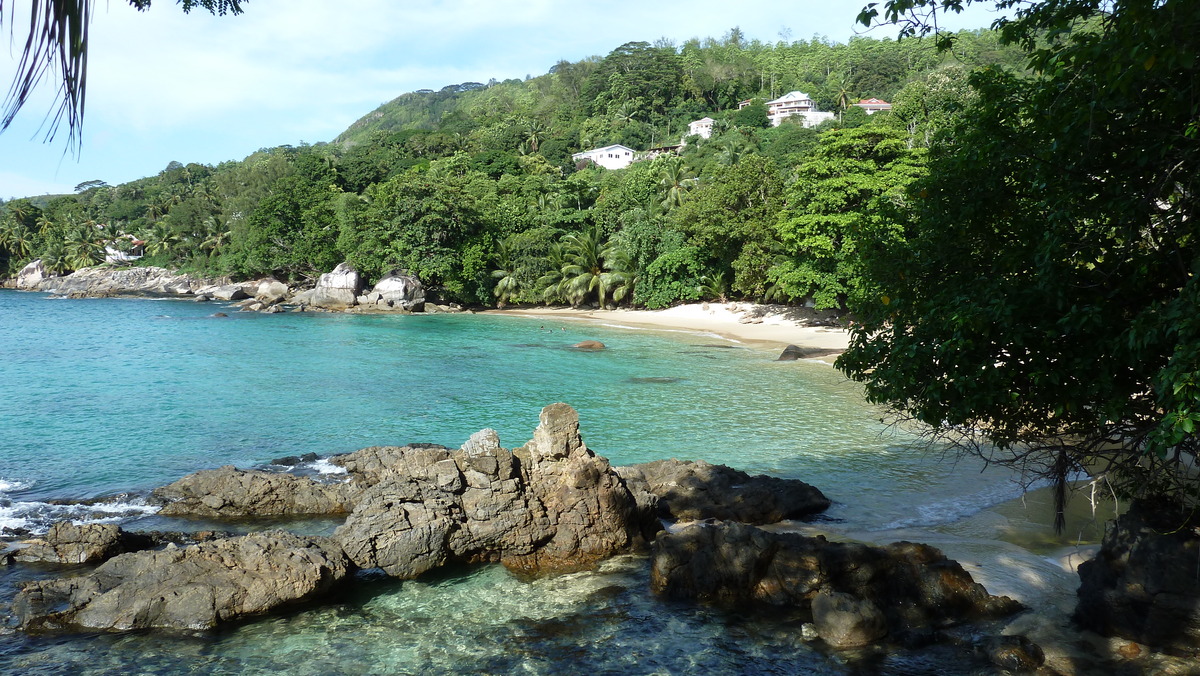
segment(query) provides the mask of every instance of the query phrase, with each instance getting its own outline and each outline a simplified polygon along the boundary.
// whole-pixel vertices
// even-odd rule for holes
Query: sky
[[[854,20],[865,0],[793,0],[783,2],[592,0],[245,0],[243,15],[215,17],[200,9],[186,15],[172,0],[158,0],[147,12],[137,12],[124,0],[99,0],[89,33],[87,97],[81,150],[68,153],[65,128],[47,144],[43,122],[54,98],[55,82],[45,83],[0,138],[0,199],[72,192],[82,181],[101,180],[113,185],[158,173],[172,161],[212,164],[242,159],[262,147],[330,141],[364,114],[406,92],[464,82],[485,82],[545,74],[558,61],[605,55],[627,41],[719,37],[737,25],[747,38],[770,42],[824,37],[842,43],[857,35],[884,38],[895,33],[858,26]],[[0,86],[8,90],[24,38],[23,0],[6,5],[0,43]],[[987,27],[996,16],[977,5],[962,15],[949,17],[941,25],[950,29]]]

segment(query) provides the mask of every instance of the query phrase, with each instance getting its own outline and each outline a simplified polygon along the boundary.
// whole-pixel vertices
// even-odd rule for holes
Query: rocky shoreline
[[[117,297],[175,297],[200,301],[238,301],[240,310],[265,312],[302,311],[326,311],[380,313],[449,312],[462,310],[455,305],[440,305],[426,300],[426,292],[419,279],[402,271],[392,271],[369,289],[357,271],[344,262],[332,271],[321,275],[312,289],[297,289],[273,278],[236,282],[227,277],[209,278],[192,276],[157,267],[119,267],[101,266],[81,269],[64,276],[50,274],[39,259],[25,265],[15,278],[4,281],[2,287],[26,291],[38,291],[74,298]]]
[[[945,628],[1018,613],[1021,604],[989,594],[958,566],[930,547],[906,543],[880,548],[760,530],[755,525],[815,516],[831,504],[819,490],[800,481],[751,476],[725,467],[671,460],[615,469],[583,443],[576,411],[563,403],[544,408],[531,441],[513,450],[503,448],[493,430],[482,430],[457,449],[431,445],[367,448],[329,460],[347,472],[333,479],[227,467],[195,473],[153,492],[166,514],[233,520],[253,515],[345,515],[345,522],[326,538],[274,531],[237,536],[211,534],[191,545],[124,531],[110,524],[60,524],[7,555],[16,561],[74,565],[104,561],[94,568],[64,570],[67,576],[27,582],[14,599],[12,624],[25,631],[205,630],[300,604],[319,602],[357,579],[355,570],[378,570],[404,580],[449,564],[499,563],[520,574],[538,576],[591,568],[609,556],[648,551],[652,564],[652,588],[660,595],[737,606],[784,606],[809,618],[810,633],[836,648],[911,643],[915,635],[934,642]]]

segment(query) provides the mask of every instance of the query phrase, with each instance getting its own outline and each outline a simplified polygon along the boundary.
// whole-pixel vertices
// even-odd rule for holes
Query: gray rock
[[[870,602],[884,614],[888,633],[949,626],[963,622],[998,618],[1021,610],[1021,605],[1009,598],[992,596],[959,565],[934,548],[905,541],[878,548],[856,543],[830,543],[823,537],[808,537],[793,533],[768,532],[745,524],[713,522],[693,524],[676,532],[660,535],[653,543],[651,585],[655,592],[674,598],[737,604],[756,603],[813,610],[812,605],[818,594],[847,594],[858,602]],[[838,629],[839,622],[832,622],[826,631],[835,631],[835,637],[849,637],[855,634]],[[843,599],[829,605],[836,613],[846,605]],[[863,604],[856,606],[866,620],[871,607]]]
[[[268,532],[161,550],[124,554],[111,559],[86,576],[29,582],[17,595],[12,608],[21,628],[28,630],[75,628],[102,630],[129,630],[153,628],[180,630],[209,630],[223,623],[311,599],[330,590],[352,570],[350,564],[337,546],[325,538],[302,537],[282,532]]]
[[[776,361],[793,361],[803,359],[815,359],[828,356],[840,354],[841,350],[824,348],[806,347],[801,347],[794,345],[788,345],[782,352]]]
[[[358,272],[347,263],[340,263],[332,272],[321,274],[316,285],[313,289],[295,295],[293,301],[297,303],[325,309],[341,310],[355,306],[363,288],[363,282]]]
[[[17,551],[14,556],[16,561],[69,564],[80,564],[101,562],[125,552],[143,548],[145,544],[138,547],[137,538],[126,533],[115,524],[103,524],[99,523],[79,524],[67,521],[54,524],[44,536],[28,541],[27,546]]]
[[[50,278],[41,259],[37,259],[24,266],[18,273],[16,280],[16,288],[22,290],[36,290],[43,281]]]
[[[287,297],[289,293],[288,286],[282,282],[274,279],[265,279],[258,282],[253,297],[266,305],[272,305],[284,301]]]
[[[1200,655],[1200,577],[1197,572],[1200,555],[1200,520],[1194,513],[1169,506],[1135,501],[1127,512],[1109,524],[1101,548],[1094,559],[1079,565],[1080,584],[1075,618],[1084,627],[1106,636],[1117,636],[1177,654]]]
[[[669,459],[616,468],[642,506],[657,513],[659,517],[677,521],[700,520],[712,518],[758,525],[774,523],[787,519],[801,519],[823,511],[829,507],[830,501],[816,488],[804,482],[761,475],[751,476],[744,472],[721,465],[713,465],[703,461],[683,461]]]
[[[887,621],[883,613],[874,602],[843,592],[820,591],[812,598],[811,605],[813,620],[819,637],[834,648],[858,647],[872,644],[888,634]]]
[[[97,297],[118,295],[169,296],[192,293],[195,289],[206,286],[216,288],[219,283],[228,284],[228,280],[196,280],[187,275],[183,275],[158,267],[144,267],[122,268],[94,267],[80,269],[67,276],[46,278],[37,284],[37,290],[54,292],[75,297]]]
[[[425,292],[423,286],[418,278],[403,271],[393,270],[380,279],[374,286],[369,295],[377,298],[376,303],[408,311],[419,312],[424,309],[425,301]]]
[[[401,447],[373,447],[336,460],[363,484],[370,484],[352,515],[333,535],[357,566],[378,567],[395,576],[407,578],[452,561],[465,562],[499,561],[511,569],[534,573],[581,569],[631,547],[636,541],[635,501],[606,460],[591,453],[579,435],[577,412],[563,403],[544,408],[533,441],[511,452],[501,447],[496,432],[486,429],[472,436],[461,448],[453,451],[437,446]]]
[[[982,651],[992,664],[1003,669],[1008,673],[1018,674],[1036,672],[1045,662],[1045,654],[1040,646],[1024,636],[996,636],[987,638],[982,647]]]
[[[290,474],[240,470],[231,465],[216,469],[196,472],[152,492],[152,499],[164,503],[159,513],[166,516],[238,517],[255,516],[337,514],[348,513],[353,509],[361,489],[357,486],[345,483],[323,483],[310,478]]]
[[[230,301],[246,299],[248,295],[240,285],[235,285],[232,284],[219,287],[212,291],[211,295],[214,299],[222,301]]]

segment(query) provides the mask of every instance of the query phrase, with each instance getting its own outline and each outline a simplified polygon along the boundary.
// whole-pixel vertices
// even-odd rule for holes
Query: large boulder
[[[461,448],[453,451],[439,447],[376,447],[339,460],[353,474],[362,473],[376,482],[361,497],[358,507],[333,535],[356,565],[365,568],[379,567],[393,576],[408,578],[448,562],[498,561],[512,569],[533,573],[582,569],[633,546],[638,531],[633,498],[605,459],[590,452],[579,435],[578,414],[564,403],[545,407],[532,441],[512,452],[501,447],[493,429],[476,433]]]
[[[50,277],[45,268],[41,259],[37,259],[29,263],[20,270],[16,278],[16,288],[23,290],[37,290],[42,282]]]
[[[347,263],[343,262],[337,265],[333,271],[322,274],[318,279],[316,286],[312,289],[298,294],[293,298],[294,302],[319,308],[339,310],[356,306],[358,296],[363,292],[363,281],[357,270]]]
[[[169,485],[154,489],[151,498],[163,504],[159,514],[170,516],[223,517],[336,514],[348,513],[353,509],[360,490],[357,486],[346,483],[327,483],[308,477],[282,473],[240,470],[232,466],[224,466],[214,470],[203,470],[186,476]]]
[[[1117,636],[1162,649],[1173,654],[1200,655],[1200,553],[1200,516],[1175,508],[1135,501],[1128,512],[1109,524],[1102,546],[1095,558],[1080,565],[1079,599],[1075,617],[1085,627],[1106,636]]]
[[[125,532],[115,524],[92,523],[82,524],[67,521],[54,524],[45,535],[26,542],[14,555],[15,560],[25,562],[79,564],[102,562],[119,554],[146,548],[150,544],[148,538]]]
[[[259,301],[267,305],[272,305],[284,301],[287,297],[289,293],[289,287],[284,283],[274,279],[264,279],[259,282],[255,288],[254,298]]]
[[[902,541],[881,548],[855,543],[837,543],[793,533],[769,532],[743,524],[726,522],[696,523],[674,532],[660,535],[653,544],[651,584],[655,592],[674,598],[738,604],[757,603],[773,606],[790,606],[811,612],[820,619],[817,633],[834,645],[847,646],[879,638],[884,632],[900,634],[944,627],[963,622],[997,618],[1021,610],[1020,604],[1010,598],[992,596],[956,562],[946,558],[937,548]],[[885,621],[882,632],[875,611],[881,612]]]
[[[245,299],[250,297],[240,285],[232,284],[218,287],[211,292],[211,297],[217,300],[224,301],[232,301]]]
[[[636,496],[653,496],[659,517],[677,521],[698,520],[711,518],[759,525],[773,523],[788,519],[801,519],[823,511],[829,507],[830,501],[816,488],[802,481],[758,475],[754,476],[723,465],[713,465],[703,461],[684,461],[670,459],[615,468]]]
[[[424,287],[416,276],[403,271],[393,270],[380,279],[369,292],[359,298],[359,303],[363,305],[373,305],[380,309],[389,309],[412,312],[420,312],[424,310],[426,299]]]
[[[161,550],[124,554],[111,559],[87,576],[31,581],[17,595],[12,608],[21,628],[28,630],[75,628],[99,630],[129,630],[153,628],[180,630],[206,630],[238,618],[263,613],[321,595],[343,579],[352,569],[343,552],[327,538],[303,537],[283,532],[268,532]]]

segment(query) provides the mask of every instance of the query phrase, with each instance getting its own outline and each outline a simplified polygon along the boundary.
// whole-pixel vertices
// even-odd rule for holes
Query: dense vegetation
[[[860,250],[864,275],[876,288],[855,307],[859,321],[852,348],[838,363],[851,376],[865,383],[868,397],[925,426],[935,437],[1055,480],[1061,488],[1077,471],[1088,470],[1104,493],[1162,498],[1197,506],[1196,460],[1200,449],[1200,242],[1196,228],[1200,190],[1200,101],[1197,97],[1200,3],[1177,0],[1063,0],[1034,4],[1000,3],[1021,8],[1000,27],[1003,37],[1028,53],[1028,75],[989,67],[972,73],[970,106],[932,143],[924,175],[912,186],[910,205],[892,221],[898,233],[889,243]],[[959,7],[964,0],[894,0],[881,6],[885,17],[921,32],[923,11]]]
[[[720,39],[694,40],[678,45],[629,42],[602,58],[557,63],[545,76],[408,93],[362,118],[331,144],[264,149],[243,160],[212,166],[173,163],[157,175],[117,186],[90,180],[73,195],[11,201],[0,214],[0,271],[11,274],[36,257],[62,273],[103,261],[104,247],[146,242],[145,263],[248,278],[268,275],[304,283],[346,259],[373,281],[394,267],[408,269],[446,300],[472,304],[553,303],[629,303],[652,308],[700,298],[809,301],[824,307],[842,307],[863,289],[857,250],[904,235],[878,214],[903,200],[905,186],[924,173],[926,148],[972,95],[966,77],[975,65],[1015,66],[1020,54],[989,31],[961,33],[952,53],[940,53],[925,41],[857,38],[844,45],[820,40],[771,44],[747,40],[736,28]],[[617,171],[574,166],[571,153],[617,142],[639,150],[679,143],[689,123],[707,115],[717,120],[712,138],[691,137],[678,154],[669,153]],[[760,103],[738,111],[738,101],[773,98],[798,88],[841,117],[813,130],[791,122],[770,128]],[[896,111],[868,116],[851,103],[871,95],[896,102]]]

